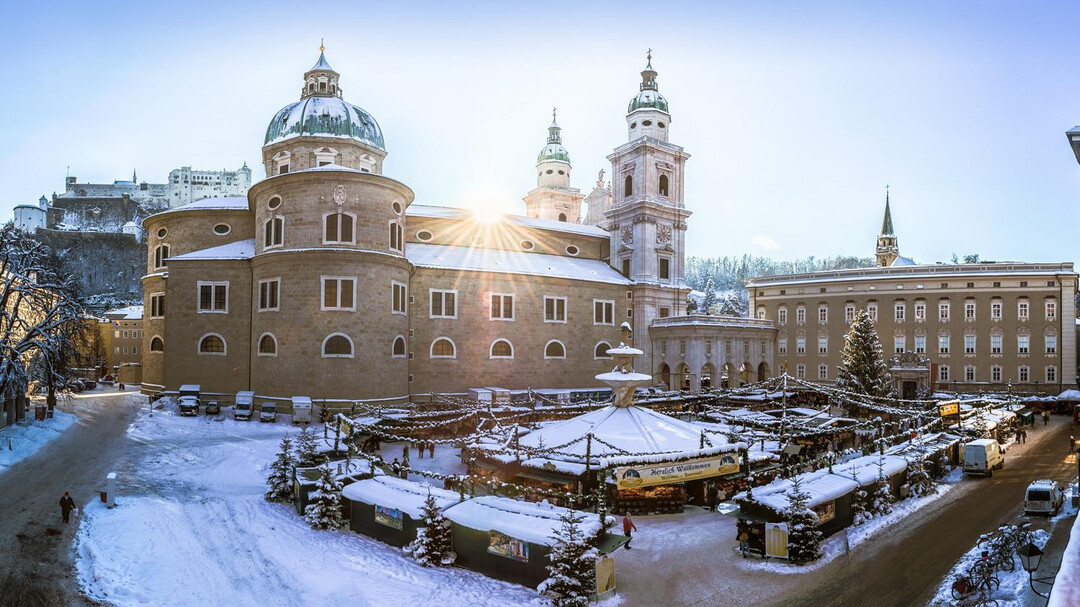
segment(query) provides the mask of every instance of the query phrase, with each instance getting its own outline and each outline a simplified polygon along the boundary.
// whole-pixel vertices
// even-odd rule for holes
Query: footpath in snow
[[[77,417],[54,408],[54,416],[50,419],[39,421],[28,419],[11,426],[0,429],[0,472],[37,452],[46,444],[57,437],[77,421]]]

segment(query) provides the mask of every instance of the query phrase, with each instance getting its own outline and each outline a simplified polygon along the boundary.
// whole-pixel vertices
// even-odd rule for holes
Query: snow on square
[[[36,453],[46,444],[56,438],[77,421],[77,417],[54,408],[54,414],[52,418],[41,421],[36,421],[29,419],[11,426],[0,428],[0,473],[9,467]]]

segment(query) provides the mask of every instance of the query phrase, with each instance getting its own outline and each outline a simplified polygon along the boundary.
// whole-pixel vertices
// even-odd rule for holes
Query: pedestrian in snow
[[[1050,413],[1048,409],[1044,409],[1042,412],[1042,418],[1044,422],[1045,427],[1048,423],[1050,417]]]
[[[710,511],[715,512],[717,507],[718,499],[718,490],[715,484],[710,483],[706,491],[706,501]]]
[[[422,441],[418,443],[418,451],[419,459],[424,459],[425,444]]]
[[[394,475],[400,475],[400,470],[401,466],[398,459],[395,457],[390,466],[392,471]]]
[[[61,509],[63,522],[68,524],[71,511],[75,509],[75,502],[66,490],[59,502]]]
[[[1026,429],[1022,427],[1021,427],[1019,431],[1019,436],[1021,444],[1022,443],[1026,443]]]
[[[630,516],[628,511],[624,516],[622,523],[624,535],[628,537],[628,541],[625,545],[625,549],[630,549],[630,539],[632,539],[632,531],[637,531],[637,528]]]
[[[435,446],[435,442],[433,441],[429,441],[428,443],[429,455],[432,460],[434,457]]]
[[[403,460],[407,462],[409,459],[409,444],[407,441],[403,446]]]

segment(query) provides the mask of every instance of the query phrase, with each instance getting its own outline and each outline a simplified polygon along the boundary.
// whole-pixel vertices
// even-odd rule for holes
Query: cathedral
[[[555,115],[536,161],[536,187],[525,195],[526,214],[483,222],[465,209],[424,205],[405,183],[385,175],[386,145],[381,127],[369,112],[344,100],[341,78],[322,54],[304,75],[299,100],[284,107],[270,120],[261,152],[267,178],[251,187],[246,197],[207,198],[145,218],[148,244],[147,271],[143,279],[145,305],[144,390],[158,392],[197,382],[208,392],[249,391],[282,398],[300,394],[322,399],[399,401],[430,392],[455,393],[478,387],[578,389],[597,388],[594,376],[613,366],[606,350],[615,345],[621,323],[633,325],[645,364],[660,372],[657,382],[669,382],[670,367],[655,350],[649,327],[684,316],[688,289],[684,280],[685,235],[690,214],[684,203],[684,170],[689,154],[668,139],[672,118],[650,58],[626,111],[627,139],[609,154],[611,187],[601,174],[588,197],[571,186],[571,163]]]

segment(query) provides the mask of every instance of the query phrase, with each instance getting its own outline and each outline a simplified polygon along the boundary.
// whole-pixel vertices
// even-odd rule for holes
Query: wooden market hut
[[[544,503],[525,502],[497,496],[483,496],[466,500],[447,509],[443,514],[452,524],[453,545],[458,565],[494,578],[535,588],[548,577],[548,557],[553,541],[552,537],[561,526],[560,516],[566,513],[568,509]],[[591,537],[602,553],[609,553],[627,541],[623,535],[605,534],[605,541],[601,541],[602,526],[598,514],[579,513],[585,520],[578,526],[587,537]],[[615,525],[615,519],[608,516],[608,525]]]
[[[931,463],[931,474],[936,477],[944,475],[951,466],[960,465],[961,443],[961,436],[945,432],[940,432],[919,437],[918,440],[913,440],[898,444],[886,450],[886,454],[901,457],[909,461],[921,460]]]
[[[321,467],[294,467],[293,472],[293,504],[298,514],[303,515],[307,506],[310,502],[310,493],[316,490],[316,486],[322,473]],[[347,461],[332,461],[328,463],[335,472],[335,477],[341,482],[343,486],[347,486],[357,481],[383,474],[381,470],[372,467],[371,463],[367,460],[354,459]],[[343,510],[343,515],[349,517],[349,512]]]
[[[876,454],[859,457],[843,463],[834,465],[832,469],[832,474],[854,480],[867,491],[871,491],[879,480],[881,474],[885,475],[894,499],[901,499],[901,487],[906,483],[907,475],[907,463],[905,459],[892,455],[881,455]]]
[[[390,476],[383,475],[354,483],[344,488],[341,495],[348,501],[350,510],[349,525],[351,530],[399,547],[404,546],[415,539],[418,526],[422,526],[422,507],[430,492],[441,510],[459,502],[461,498],[458,493]]]

